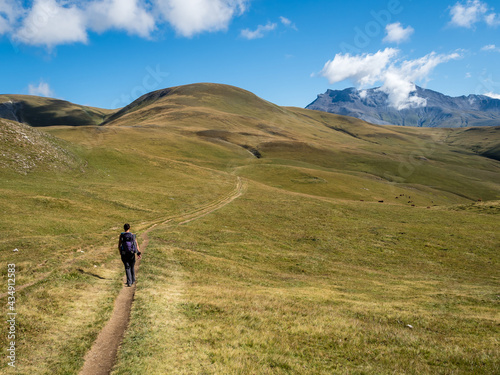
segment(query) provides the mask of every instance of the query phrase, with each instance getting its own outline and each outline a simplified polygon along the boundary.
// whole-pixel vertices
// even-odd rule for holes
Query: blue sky
[[[275,104],[304,107],[327,89],[340,89],[355,86],[361,89],[380,85],[389,95],[389,104],[400,108],[426,105],[414,96],[412,82],[452,96],[482,94],[500,97],[500,4],[492,0],[439,0],[428,2],[414,0],[304,1],[238,0],[38,0],[30,1],[0,0],[0,94],[31,94],[55,97],[82,104],[106,108],[122,107],[146,92],[162,88],[199,82],[225,83],[246,89]]]

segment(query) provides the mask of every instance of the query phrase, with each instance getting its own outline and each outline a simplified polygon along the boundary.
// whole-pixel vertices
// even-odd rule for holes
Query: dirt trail
[[[118,349],[128,326],[130,314],[136,288],[136,283],[131,287],[123,287],[116,298],[111,318],[101,331],[89,352],[88,351],[84,359],[84,365],[78,375],[109,375],[114,365]],[[208,204],[194,211],[163,221],[162,224],[172,223],[169,225],[182,225],[207,215],[225,206],[243,194],[245,190],[245,183],[238,177],[235,189],[224,197]],[[142,235],[141,251],[145,254],[149,242],[148,233],[160,223],[155,223],[148,228]],[[140,259],[135,264],[136,274],[140,263]]]

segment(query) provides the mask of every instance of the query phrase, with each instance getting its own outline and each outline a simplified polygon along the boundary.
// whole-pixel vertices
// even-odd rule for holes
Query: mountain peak
[[[329,89],[323,94],[319,94],[316,100],[305,108],[359,118],[373,124],[388,125],[396,125],[426,127],[450,127],[483,126],[500,126],[500,100],[481,95],[472,95],[456,97],[451,97],[438,92],[415,85],[415,89],[411,94],[409,104],[399,109],[390,104],[390,97],[378,87],[362,90],[350,87],[343,90],[333,90]]]

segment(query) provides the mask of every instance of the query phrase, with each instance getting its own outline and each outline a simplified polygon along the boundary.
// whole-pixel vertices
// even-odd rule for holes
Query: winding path
[[[131,287],[123,287],[116,298],[111,318],[101,331],[89,352],[88,351],[84,359],[84,365],[78,375],[109,375],[114,365],[118,349],[128,326],[131,310],[136,288],[136,283]],[[148,229],[143,232],[142,237],[143,241],[141,245],[141,249],[144,254],[149,242],[148,233],[159,224],[182,225],[207,215],[229,204],[243,194],[246,188],[246,184],[238,176],[235,189],[225,196],[191,212],[171,218],[163,222],[150,225]],[[140,259],[136,263],[136,273],[140,263]]]

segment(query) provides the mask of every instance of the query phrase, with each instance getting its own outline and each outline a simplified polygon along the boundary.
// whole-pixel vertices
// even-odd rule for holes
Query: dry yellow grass
[[[466,141],[466,134],[442,129],[412,129],[369,125],[357,120],[294,108],[280,108],[238,89],[208,85],[179,88],[169,97],[147,103],[103,126],[55,127],[44,130],[66,141],[59,144],[83,163],[53,171],[46,164],[24,176],[8,168],[1,168],[0,227],[2,234],[0,258],[4,264],[16,262],[20,285],[30,285],[18,292],[19,336],[17,373],[75,373],[81,368],[83,357],[111,311],[123,271],[116,250],[116,238],[125,220],[139,233],[157,223],[143,264],[129,329],[114,373],[249,373],[351,373],[483,373],[499,373],[498,322],[498,235],[495,224],[500,188],[500,163],[475,154],[471,149],[482,135]],[[234,190],[238,175],[249,183],[246,193],[219,210],[201,217],[197,213],[225,200]],[[180,219],[161,224],[172,218],[198,218],[181,226]],[[0,278],[6,286],[6,268]],[[9,371],[4,362],[0,371]],[[263,157],[256,158],[253,148]]]

